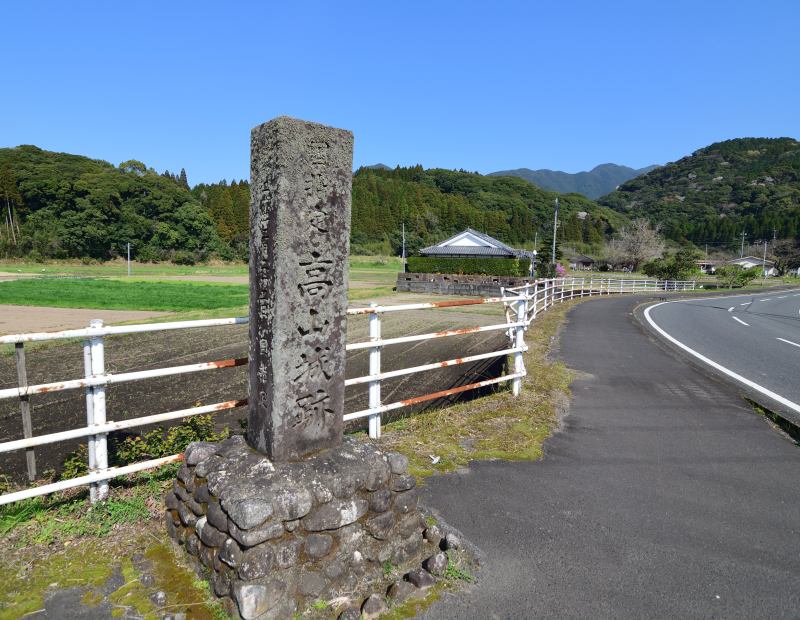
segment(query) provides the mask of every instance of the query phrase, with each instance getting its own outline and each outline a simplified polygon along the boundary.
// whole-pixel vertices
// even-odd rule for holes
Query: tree
[[[624,226],[610,245],[610,255],[617,259],[610,262],[617,264],[623,263],[631,267],[632,271],[637,271],[641,264],[648,260],[661,257],[665,247],[664,241],[659,232],[661,226],[652,227],[649,221],[642,219],[636,219],[630,225]]]
[[[5,163],[0,168],[0,199],[5,210],[3,217],[7,235],[14,245],[16,246],[20,231],[19,228],[19,223],[15,217],[14,210],[14,206],[18,207],[23,204],[23,200],[17,186],[17,179],[9,164]]]
[[[178,181],[181,186],[188,190],[190,189],[186,172],[184,168],[181,168],[181,169]]]
[[[147,171],[147,166],[142,162],[137,160],[128,160],[119,164],[119,168],[126,173],[133,173],[139,176],[144,176]]]
[[[699,253],[694,248],[686,247],[680,250],[668,258],[662,258],[651,260],[644,264],[642,270],[646,275],[663,280],[686,280],[700,271],[696,261],[699,259]]]
[[[783,274],[789,271],[800,268],[800,242],[790,239],[778,240],[772,244],[772,253],[776,262],[776,268]]]

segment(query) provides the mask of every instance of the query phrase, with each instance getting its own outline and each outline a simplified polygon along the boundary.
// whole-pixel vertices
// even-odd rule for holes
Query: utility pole
[[[551,260],[552,265],[555,266],[556,262],[556,242],[558,222],[559,202],[558,196],[555,200],[555,210],[554,214],[553,235],[552,249]]]
[[[777,238],[777,232],[776,228],[773,228],[773,240],[774,242]]]
[[[742,232],[741,248],[740,253],[740,257],[741,259],[744,255],[744,242],[746,235],[746,233],[744,229]]]
[[[130,250],[131,246],[129,241],[127,244],[127,274],[129,278],[131,275],[131,259]]]
[[[406,264],[406,260],[405,237],[405,226],[403,221],[402,226],[402,255],[403,273],[407,273]]]
[[[766,262],[767,248],[767,239],[764,239],[764,248],[762,268],[762,286],[764,286],[766,278],[767,270]]]

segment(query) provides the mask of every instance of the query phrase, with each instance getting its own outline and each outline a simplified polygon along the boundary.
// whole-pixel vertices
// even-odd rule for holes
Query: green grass
[[[97,265],[85,265],[78,263],[33,264],[0,262],[0,271],[35,273],[45,276],[77,276],[76,278],[46,277],[0,282],[0,304],[73,308],[191,312],[193,316],[184,318],[210,318],[245,313],[248,302],[248,286],[244,284],[181,280],[177,281],[158,279],[171,276],[216,277],[247,277],[247,266],[243,264],[229,264],[188,267],[172,265],[141,265],[134,269],[135,278],[125,278],[124,263],[114,262]],[[350,300],[363,300],[392,294],[397,272],[403,267],[399,258],[355,256],[350,258]]]
[[[527,332],[525,340],[529,348],[524,357],[528,375],[523,379],[521,394],[516,399],[507,388],[499,388],[496,393],[471,401],[414,414],[384,425],[381,444],[384,449],[397,451],[409,457],[411,473],[421,482],[428,476],[457,469],[474,460],[535,460],[541,457],[543,444],[558,424],[557,410],[569,399],[569,385],[572,375],[563,363],[548,359],[548,353],[569,309],[575,302],[568,302],[557,306],[540,316]],[[439,461],[433,465],[430,455],[439,456]],[[358,436],[368,442],[365,433]]]
[[[208,310],[225,307],[242,306],[248,304],[248,289],[246,285],[188,282],[156,282],[137,280],[89,279],[25,279],[0,283],[0,304],[58,307],[166,311]]]

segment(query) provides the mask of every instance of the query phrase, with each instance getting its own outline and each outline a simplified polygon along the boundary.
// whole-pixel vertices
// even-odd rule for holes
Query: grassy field
[[[188,282],[155,282],[139,280],[127,281],[95,278],[73,279],[48,278],[44,279],[25,279],[0,283],[0,304],[55,307],[171,311],[207,310],[243,306],[248,303],[248,289],[246,285]]]
[[[26,274],[39,276],[0,282],[0,304],[57,307],[191,312],[196,315],[209,316],[219,309],[244,309],[248,302],[248,287],[241,280],[247,277],[247,264],[225,264],[188,267],[173,265],[134,265],[135,278],[125,276],[125,263],[117,261],[96,265],[64,262],[44,265],[27,263],[0,263],[0,272]],[[393,290],[397,271],[402,267],[399,259],[380,257],[350,257],[350,300],[361,300],[388,294]],[[230,277],[233,282],[210,280]]]
[[[86,263],[79,261],[53,261],[44,263],[8,260],[0,260],[0,272],[14,274],[96,277],[127,277],[127,266],[125,260],[116,260],[99,263]],[[182,276],[248,276],[248,265],[244,263],[213,262],[192,266],[167,263],[140,263],[133,261],[132,266],[132,275],[137,277]],[[401,268],[402,260],[396,257],[368,256],[350,256],[350,269],[367,274],[395,273]]]

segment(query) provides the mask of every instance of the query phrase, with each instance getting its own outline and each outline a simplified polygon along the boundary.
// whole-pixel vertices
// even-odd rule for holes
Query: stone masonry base
[[[188,447],[172,491],[166,497],[166,526],[171,537],[184,546],[231,614],[248,620],[288,618],[317,601],[337,600],[355,610],[383,579],[385,565],[418,569],[422,560],[438,551],[439,540],[426,540],[424,522],[419,512],[414,478],[408,472],[407,459],[400,454],[383,452],[369,444],[346,437],[341,446],[294,463],[275,463],[248,446],[243,437],[235,435],[219,443],[195,442]]]

